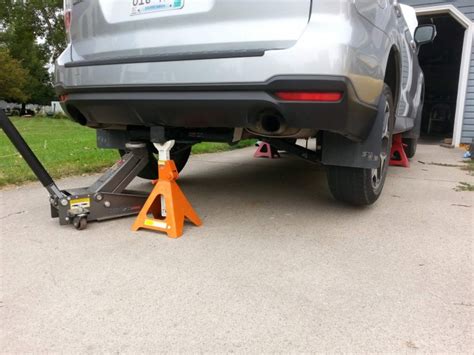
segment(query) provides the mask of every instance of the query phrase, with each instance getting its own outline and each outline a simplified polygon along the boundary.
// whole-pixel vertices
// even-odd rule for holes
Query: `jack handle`
[[[57,199],[59,200],[65,197],[65,196],[57,186],[52,178],[30,148],[16,128],[7,116],[4,111],[0,109],[0,127],[2,128],[6,135],[18,151],[41,183],[48,191],[53,199]]]

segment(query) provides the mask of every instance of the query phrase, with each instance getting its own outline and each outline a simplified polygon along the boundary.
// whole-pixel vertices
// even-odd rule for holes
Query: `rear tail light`
[[[276,92],[275,96],[281,100],[288,101],[299,101],[320,102],[338,102],[342,100],[343,96],[343,92],[304,92],[292,91],[290,92],[287,91],[283,92]]]
[[[72,42],[71,41],[70,30],[72,15],[72,0],[65,0],[64,3],[64,22],[67,40],[68,43]]]

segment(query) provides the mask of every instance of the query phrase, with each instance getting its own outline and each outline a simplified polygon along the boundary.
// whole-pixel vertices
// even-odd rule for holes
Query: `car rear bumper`
[[[77,88],[70,90],[59,89],[59,93],[64,96],[63,106],[72,118],[80,123],[93,127],[104,128],[120,126],[140,126],[151,127],[156,126],[194,128],[219,127],[238,128],[253,128],[260,114],[265,111],[277,112],[288,127],[294,128],[323,130],[338,133],[355,140],[363,140],[368,134],[376,116],[376,107],[362,103],[357,96],[349,79],[342,77],[312,76],[274,77],[266,83],[198,86],[190,85],[122,87],[118,88],[111,87]],[[337,102],[300,102],[280,100],[273,94],[278,91],[327,91],[343,93],[343,99]]]

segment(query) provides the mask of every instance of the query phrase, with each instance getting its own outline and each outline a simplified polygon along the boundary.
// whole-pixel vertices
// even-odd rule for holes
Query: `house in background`
[[[65,114],[65,113],[61,106],[59,101],[52,101],[51,104],[51,110],[52,114]]]
[[[6,101],[2,100],[0,100],[0,109],[5,110],[9,107],[9,105]]]
[[[474,25],[474,0],[401,0],[399,2],[415,7],[419,23],[424,24],[432,23],[437,26],[438,35],[434,43],[421,48],[419,55],[420,63],[425,74],[425,81],[426,87],[422,126],[422,135],[437,138],[452,138],[452,144],[457,147],[461,143],[471,143],[474,138],[474,47],[473,43]]]

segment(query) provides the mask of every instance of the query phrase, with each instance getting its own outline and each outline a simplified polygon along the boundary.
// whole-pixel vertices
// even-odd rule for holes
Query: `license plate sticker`
[[[184,6],[184,0],[130,0],[132,4],[131,15],[132,16],[151,13],[156,12],[182,9]]]

